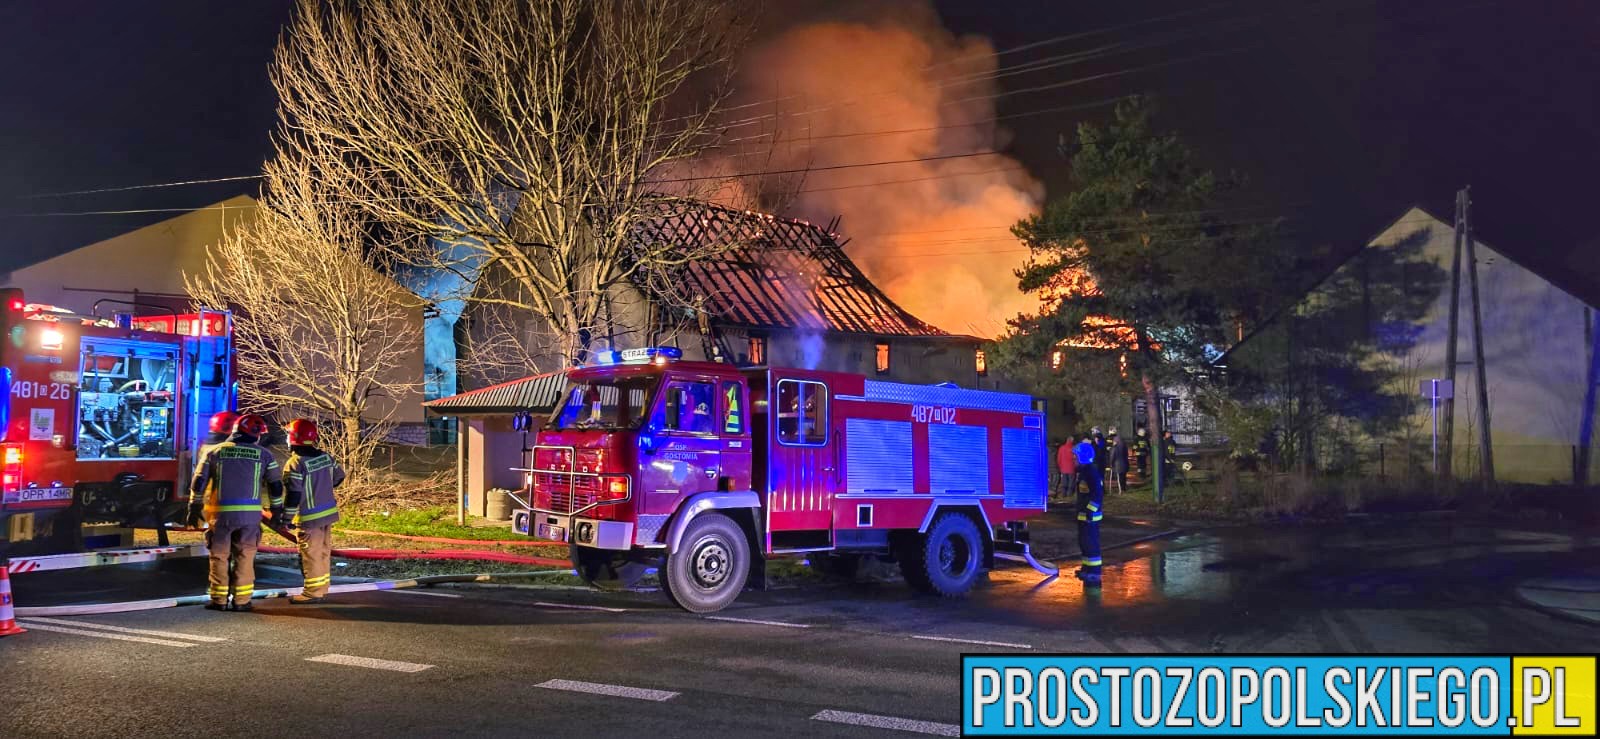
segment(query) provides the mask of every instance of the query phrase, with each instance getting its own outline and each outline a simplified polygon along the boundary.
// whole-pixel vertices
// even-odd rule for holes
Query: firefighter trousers
[[[1077,528],[1079,544],[1082,555],[1082,566],[1097,573],[1102,565],[1100,542],[1100,526],[1103,515],[1103,483],[1098,474],[1091,472],[1083,475],[1087,484],[1088,490],[1077,495]]]
[[[327,594],[331,581],[331,526],[317,526],[299,529],[298,535],[300,554],[300,565],[303,577],[303,596],[322,598]]]
[[[209,552],[209,597],[213,603],[225,605],[231,595],[235,604],[248,603],[253,596],[254,560],[259,543],[261,530],[259,523],[240,525],[220,521],[207,530],[206,541]]]

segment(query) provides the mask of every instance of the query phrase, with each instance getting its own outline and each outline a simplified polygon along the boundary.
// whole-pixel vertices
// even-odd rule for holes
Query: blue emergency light
[[[682,349],[675,347],[650,347],[623,350],[619,352],[614,350],[599,351],[593,353],[593,365],[599,365],[661,363],[682,358]]]

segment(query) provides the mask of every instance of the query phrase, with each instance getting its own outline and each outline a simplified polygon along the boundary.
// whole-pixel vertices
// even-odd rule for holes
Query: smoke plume
[[[764,190],[792,195],[787,211],[820,223],[842,215],[841,235],[850,239],[847,251],[889,296],[918,317],[950,332],[997,336],[1016,313],[1037,308],[1037,301],[1017,291],[1014,273],[1026,256],[1007,228],[1039,207],[1044,189],[1016,160],[1000,155],[947,157],[994,150],[1006,143],[995,121],[995,51],[987,38],[951,35],[926,1],[881,3],[850,21],[819,21],[794,26],[759,44],[740,62],[742,108],[734,112],[734,135],[743,141],[743,171],[810,168],[803,180],[761,184]],[[829,169],[832,165],[903,160],[921,161],[882,166]]]

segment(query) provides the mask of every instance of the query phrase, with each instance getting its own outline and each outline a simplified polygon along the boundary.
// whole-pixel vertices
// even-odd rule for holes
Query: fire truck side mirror
[[[659,424],[650,423],[643,428],[638,436],[637,445],[642,454],[651,455],[655,453],[657,444],[657,435],[660,430]]]

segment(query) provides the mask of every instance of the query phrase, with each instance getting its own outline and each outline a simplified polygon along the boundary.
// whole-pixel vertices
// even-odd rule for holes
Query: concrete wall
[[[510,469],[525,466],[522,454],[523,434],[512,429],[510,416],[488,416],[465,420],[463,426],[467,432],[460,437],[466,444],[468,513],[477,516],[486,516],[487,491],[496,488],[519,490],[524,486],[524,474]]]

